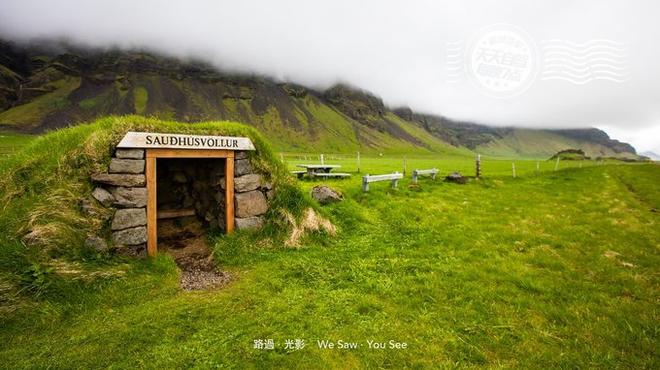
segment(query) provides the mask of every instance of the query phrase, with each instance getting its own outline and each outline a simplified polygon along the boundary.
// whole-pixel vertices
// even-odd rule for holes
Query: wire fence
[[[300,165],[323,164],[339,165],[342,172],[357,174],[373,174],[399,172],[409,176],[416,169],[426,169],[437,168],[441,177],[457,171],[464,176],[477,176],[477,158],[436,155],[419,155],[415,156],[396,154],[329,153],[279,153],[280,160],[286,164],[290,170],[301,170]],[[589,159],[579,160],[545,159],[506,159],[484,156],[480,156],[480,172],[482,177],[495,176],[502,176],[519,177],[562,170],[568,168],[583,168],[611,164],[622,164],[615,160],[596,160]]]

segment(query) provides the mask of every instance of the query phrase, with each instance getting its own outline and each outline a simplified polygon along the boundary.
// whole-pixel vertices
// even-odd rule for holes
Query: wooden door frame
[[[216,158],[221,158],[226,159],[225,168],[225,210],[226,232],[231,233],[234,229],[234,165],[235,154],[234,150],[215,149],[146,149],[146,173],[147,195],[147,249],[148,255],[152,257],[156,255],[157,251],[157,158],[188,158],[193,159]]]

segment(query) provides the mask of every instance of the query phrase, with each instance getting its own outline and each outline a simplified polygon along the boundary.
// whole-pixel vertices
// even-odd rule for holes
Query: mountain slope
[[[466,154],[476,151],[499,156],[546,156],[566,148],[580,148],[592,156],[634,155],[634,148],[610,139],[605,133],[597,129],[575,130],[535,130],[508,128],[494,128],[482,125],[454,121],[438,116],[419,114],[405,108],[391,110],[378,98],[366,92],[343,85],[337,85],[325,91],[318,91],[294,84],[279,83],[259,76],[239,76],[222,73],[203,63],[192,61],[185,62],[142,52],[108,51],[81,49],[61,44],[20,46],[0,41],[0,127],[23,132],[39,132],[71,125],[111,114],[138,114],[189,122],[221,119],[249,123],[266,135],[278,150],[345,152],[355,151]]]
[[[519,128],[514,128],[509,130],[498,140],[479,145],[476,150],[482,153],[498,156],[515,157],[547,158],[562,150],[569,149],[582,149],[589,157],[603,157],[610,156],[631,157],[635,150],[630,145],[610,139],[603,131],[596,129],[564,130],[539,130]]]
[[[646,151],[639,154],[646,157],[647,157],[654,161],[659,161],[660,159],[660,155],[652,151]]]

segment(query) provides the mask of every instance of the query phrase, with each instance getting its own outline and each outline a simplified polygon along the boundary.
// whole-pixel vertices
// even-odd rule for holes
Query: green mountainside
[[[57,43],[22,46],[0,40],[0,129],[26,133],[39,133],[88,121],[107,115],[135,114],[188,122],[227,120],[243,122],[255,127],[269,139],[277,150],[287,151],[366,152],[402,152],[456,154],[480,153],[506,157],[548,157],[563,149],[580,148],[591,157],[606,156],[635,157],[633,146],[610,139],[605,132],[595,129],[565,130],[542,130],[511,128],[496,128],[478,124],[454,121],[444,117],[417,113],[407,108],[391,109],[380,99],[367,92],[344,85],[337,85],[322,92],[295,84],[281,83],[258,76],[234,75],[220,72],[208,65],[195,61],[181,61],[140,51],[98,50],[82,49]]]

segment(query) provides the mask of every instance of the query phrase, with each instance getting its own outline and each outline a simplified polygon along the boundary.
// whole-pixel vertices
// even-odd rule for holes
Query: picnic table
[[[305,174],[311,177],[349,177],[351,174],[343,173],[336,173],[331,172],[333,169],[340,168],[340,165],[322,164],[300,164],[296,166],[298,167],[306,169],[302,171],[293,171],[300,179]]]

